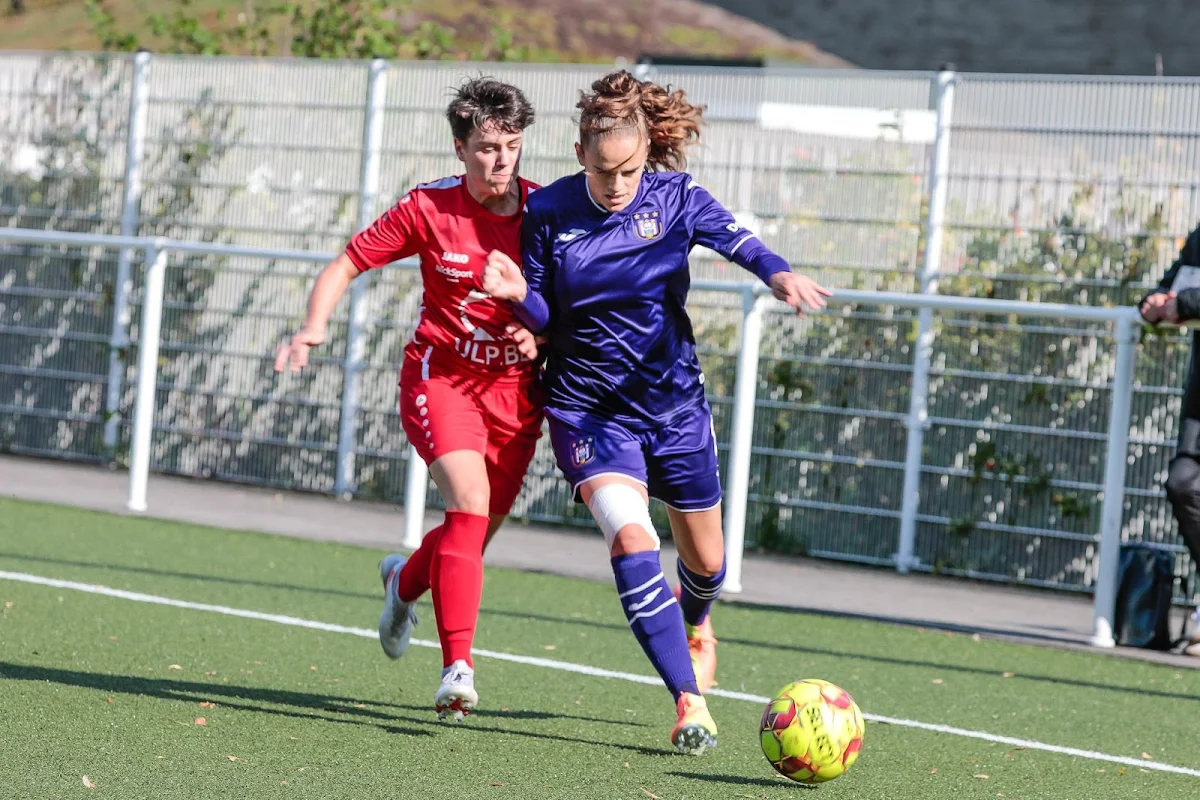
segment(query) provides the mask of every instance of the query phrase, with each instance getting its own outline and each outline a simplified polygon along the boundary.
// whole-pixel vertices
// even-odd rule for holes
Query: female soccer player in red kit
[[[522,210],[535,185],[518,177],[523,130],[534,122],[534,111],[519,88],[483,77],[465,82],[458,90],[447,111],[457,155],[466,173],[415,187],[369,227],[353,237],[344,252],[322,270],[312,290],[304,327],[277,351],[276,371],[305,366],[310,348],[324,343],[328,318],[351,281],[364,272],[416,254],[420,259],[424,293],[420,320],[405,353],[400,375],[400,412],[406,436],[427,464],[446,505],[445,523],[429,532],[412,558],[391,554],[379,565],[385,589],[385,607],[379,623],[380,642],[388,656],[399,659],[407,649],[416,617],[411,604],[430,589],[445,665],[435,700],[438,717],[460,719],[477,704],[471,651],[482,591],[482,553],[486,539],[498,528],[516,498],[541,433],[542,397],[532,357],[537,354],[530,335],[517,323],[509,303],[492,299],[481,291],[482,270],[490,251],[497,250],[519,260]]]

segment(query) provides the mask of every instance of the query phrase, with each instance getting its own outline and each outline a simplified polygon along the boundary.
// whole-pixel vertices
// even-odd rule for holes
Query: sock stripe
[[[679,603],[685,623],[692,626],[697,626],[704,623],[711,607],[721,593],[726,572],[724,561],[719,571],[712,575],[699,574],[689,569],[682,559],[678,559],[676,563],[680,589]]]
[[[664,573],[660,571],[655,576],[639,586],[619,594],[618,597],[623,599],[628,596],[644,591],[653,585],[658,581],[664,579]]]
[[[639,601],[632,601],[628,603],[628,610],[632,612],[636,612],[640,611],[654,601],[664,591],[662,586],[655,588],[647,594],[644,598]]]
[[[673,595],[667,600],[651,611],[642,611],[635,614],[628,619],[631,625],[637,620],[652,617],[656,615],[668,607],[677,603]]]
[[[664,575],[658,551],[646,551],[615,556],[611,559],[619,602],[629,622],[631,631],[673,697],[677,699],[683,693],[699,693],[691,662],[683,616],[678,610],[681,605],[675,597]]]
[[[685,568],[678,570],[678,576],[680,580],[693,595],[705,599],[711,599],[715,597],[720,593],[723,583],[724,576],[719,574],[719,580],[715,580],[718,576],[714,576],[704,579],[707,581],[716,581],[710,585],[703,587],[697,586],[696,576]]]

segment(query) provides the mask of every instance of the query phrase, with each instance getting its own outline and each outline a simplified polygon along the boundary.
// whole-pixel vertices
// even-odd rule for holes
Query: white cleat
[[[390,554],[380,564],[380,574],[383,581],[385,594],[384,608],[380,618],[378,628],[380,644],[388,657],[394,659],[402,657],[408,649],[413,629],[418,621],[412,604],[401,601],[398,594],[398,583],[400,570],[406,562],[406,557],[399,554]]]
[[[459,660],[443,670],[442,681],[435,695],[434,704],[439,720],[460,722],[478,705],[478,695],[474,687],[474,671],[464,660]]]

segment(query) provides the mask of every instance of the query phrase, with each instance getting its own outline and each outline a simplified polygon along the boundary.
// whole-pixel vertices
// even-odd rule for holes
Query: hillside
[[[453,4],[438,0],[417,0],[396,4],[396,18],[409,30],[424,22],[435,22],[453,31],[452,53],[460,57],[495,39],[498,28],[510,42],[510,51],[532,60],[592,62],[635,57],[642,53],[719,57],[763,57],[816,66],[846,66],[845,61],[821,51],[809,43],[786,38],[767,27],[698,0],[463,0]],[[8,9],[0,17],[0,50],[101,50],[83,0],[25,0],[25,12],[17,14]],[[147,20],[153,13],[171,14],[180,5],[170,0],[104,0],[104,6],[116,19],[119,29],[137,34],[138,40],[153,49],[156,41]],[[232,29],[239,14],[263,4],[262,0],[193,0],[192,8],[207,30]]]

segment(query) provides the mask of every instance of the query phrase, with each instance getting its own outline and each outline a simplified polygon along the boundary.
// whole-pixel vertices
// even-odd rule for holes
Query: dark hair
[[[686,152],[689,146],[699,141],[704,106],[690,104],[681,89],[671,90],[652,82],[639,80],[626,70],[620,70],[593,82],[591,94],[583,93],[577,106],[580,110],[580,138],[585,148],[597,139],[633,129],[646,132],[649,142],[648,168],[678,170],[686,166]]]
[[[466,80],[456,91],[446,113],[454,138],[464,142],[473,130],[492,125],[507,133],[518,133],[534,123],[535,115],[533,108],[521,90],[514,86],[488,77],[480,77]]]

